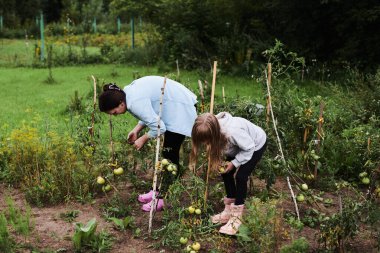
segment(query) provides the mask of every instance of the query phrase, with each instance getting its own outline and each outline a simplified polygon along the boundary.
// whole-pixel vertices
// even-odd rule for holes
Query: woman
[[[197,115],[195,106],[197,102],[196,97],[191,91],[181,84],[171,79],[166,79],[166,83],[163,100],[161,118],[158,123],[158,116],[160,108],[160,100],[165,77],[155,76],[146,76],[134,81],[122,90],[115,84],[108,84],[103,87],[103,92],[99,97],[99,107],[100,111],[113,115],[124,114],[127,110],[140,121],[128,135],[128,142],[133,145],[138,151],[142,148],[146,142],[157,137],[159,125],[160,133],[164,134],[164,139],[162,156],[179,166],[179,154],[180,148],[186,136],[190,137],[193,124]],[[142,209],[149,212],[153,195],[152,189],[150,192],[140,195],[138,200],[144,204]],[[164,206],[164,202],[162,198],[164,191],[162,191],[157,205],[156,210],[161,210]],[[141,131],[148,126],[149,130],[147,133],[140,135]]]

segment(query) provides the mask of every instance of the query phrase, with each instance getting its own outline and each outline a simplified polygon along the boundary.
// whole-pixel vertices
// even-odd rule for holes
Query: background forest
[[[187,68],[208,66],[217,55],[227,70],[246,63],[247,53],[259,61],[262,57],[261,52],[270,47],[275,38],[283,42],[290,51],[298,53],[307,59],[306,65],[311,65],[311,60],[336,65],[348,62],[362,69],[374,70],[380,56],[380,3],[376,0],[355,1],[351,0],[313,0],[309,1],[293,0],[210,0],[206,1],[186,0],[75,0],[0,0],[0,14],[3,18],[3,26],[0,37],[22,38],[26,35],[38,35],[39,28],[36,24],[37,19],[42,11],[45,16],[47,27],[55,35],[64,35],[64,26],[74,24],[72,32],[78,34],[93,32],[93,23],[95,19],[98,26],[96,33],[116,33],[117,17],[124,24],[129,23],[133,17],[136,24],[141,21],[153,24],[157,37],[151,37],[148,45],[156,48],[150,51],[149,60],[155,62],[181,58]]]

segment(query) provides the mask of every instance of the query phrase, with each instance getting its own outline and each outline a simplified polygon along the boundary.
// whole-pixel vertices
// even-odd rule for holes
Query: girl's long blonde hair
[[[197,161],[198,154],[201,147],[204,144],[207,148],[207,154],[210,160],[212,169],[217,169],[221,164],[223,160],[223,152],[226,146],[227,142],[227,137],[222,133],[220,125],[217,119],[213,114],[209,113],[204,113],[197,117],[193,126],[191,138],[192,138],[192,148],[190,156],[190,167],[194,167]]]

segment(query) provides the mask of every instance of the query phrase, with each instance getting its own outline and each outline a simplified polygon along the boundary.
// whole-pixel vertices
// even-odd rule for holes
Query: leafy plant
[[[84,227],[81,223],[77,223],[75,227],[75,231],[72,239],[74,246],[75,252],[84,252],[89,249],[91,252],[106,252],[110,249],[112,244],[111,239],[107,233],[103,231],[100,233],[96,234],[97,223],[96,218],[92,218]]]
[[[360,219],[361,215],[361,211],[363,207],[362,203],[355,202],[353,201],[349,201],[340,212],[333,215],[328,219],[324,219],[320,226],[319,242],[323,244],[326,249],[341,250],[344,248],[344,244],[347,239],[352,238],[358,233],[359,229]]]
[[[114,195],[110,200],[102,205],[102,208],[104,216],[108,218],[113,218],[111,217],[118,218],[126,217],[130,216],[131,212],[131,206],[126,204],[119,195]]]
[[[300,253],[309,252],[309,244],[306,238],[302,237],[296,239],[289,245],[284,246],[280,249],[280,253]]]
[[[123,231],[127,230],[129,228],[134,229],[136,225],[135,226],[135,221],[134,217],[130,216],[124,217],[126,218],[121,219],[114,217],[110,217],[109,220],[111,220],[114,224],[118,230]]]
[[[239,228],[237,236],[238,241],[244,252],[273,252],[276,246],[276,242],[279,235],[282,231],[281,217],[282,217],[281,211],[276,208],[276,202],[274,201],[263,202],[256,198],[246,200],[246,212],[243,217],[243,224]]]

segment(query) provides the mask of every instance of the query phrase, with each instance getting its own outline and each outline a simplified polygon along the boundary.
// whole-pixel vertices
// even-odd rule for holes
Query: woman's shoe
[[[152,200],[153,196],[153,190],[149,191],[148,193],[142,194],[138,196],[138,201],[142,203],[148,203]],[[158,192],[156,190],[156,196],[158,196]]]
[[[164,206],[164,200],[162,199],[157,199],[156,202],[156,206],[155,211],[159,211],[163,210]],[[142,206],[142,210],[146,212],[150,212],[151,208],[152,203],[153,205],[153,200],[148,203],[147,203]]]

